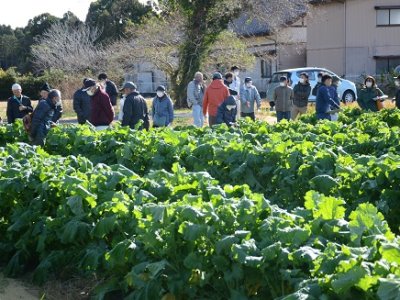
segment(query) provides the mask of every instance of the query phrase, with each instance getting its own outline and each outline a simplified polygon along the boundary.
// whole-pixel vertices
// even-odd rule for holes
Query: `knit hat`
[[[84,83],[84,89],[82,90],[87,91],[94,86],[96,86],[96,81],[93,79],[88,78]]]
[[[221,80],[222,78],[222,74],[218,72],[215,72],[213,75],[212,79],[214,80],[219,79]]]
[[[22,89],[21,85],[20,85],[16,83],[12,85],[12,90],[22,90]]]
[[[161,85],[157,87],[156,91],[160,91],[165,92],[166,90],[166,88],[162,85]]]
[[[40,91],[43,91],[50,92],[51,89],[48,83],[47,82],[41,87]]]
[[[252,78],[250,77],[246,77],[244,82],[247,83],[252,82]]]

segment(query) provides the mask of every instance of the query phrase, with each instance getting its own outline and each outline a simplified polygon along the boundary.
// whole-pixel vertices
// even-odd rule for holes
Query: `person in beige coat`
[[[277,121],[279,122],[284,119],[290,120],[291,118],[291,112],[293,104],[294,94],[293,90],[292,88],[288,86],[288,81],[287,77],[284,76],[280,77],[280,86],[274,89],[273,100],[275,102],[275,106],[277,115]]]

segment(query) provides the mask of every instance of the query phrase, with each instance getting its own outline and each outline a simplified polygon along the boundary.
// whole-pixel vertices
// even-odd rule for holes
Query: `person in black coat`
[[[312,90],[312,94],[313,96],[317,96],[319,88],[323,85],[322,80],[322,78],[324,74],[321,72],[319,73],[318,74],[318,81],[317,83]]]
[[[396,107],[400,109],[400,75],[398,75],[395,79],[395,85],[397,89],[396,95],[394,99],[393,99],[396,103]]]
[[[126,82],[122,89],[126,97],[123,109],[123,113],[122,126],[129,126],[133,130],[140,120],[144,122],[140,129],[144,129],[148,130],[150,125],[149,121],[149,117],[147,104],[144,98],[140,94],[137,90],[136,85],[132,82]]]
[[[117,103],[118,90],[116,85],[113,81],[109,80],[107,74],[105,73],[101,73],[100,75],[99,73],[98,79],[101,85],[105,90],[109,97],[112,105],[115,106]]]
[[[57,123],[62,116],[63,110],[62,103],[60,102],[56,104],[56,108],[52,119],[52,122]],[[46,82],[42,87],[40,91],[41,99],[39,100],[44,100],[48,99],[49,91],[50,93],[51,89],[50,85]]]
[[[220,124],[224,123],[229,126],[233,125],[236,121],[237,111],[237,107],[236,100],[234,96],[230,95],[229,97],[225,99],[223,103],[218,107],[216,124]]]
[[[78,123],[80,124],[84,124],[87,122],[86,121],[90,120],[91,110],[91,98],[84,89],[85,89],[85,83],[87,79],[86,77],[83,81],[83,86],[76,91],[73,96],[73,108],[77,115]]]
[[[54,124],[52,121],[56,108],[56,103],[61,102],[61,92],[58,90],[51,90],[48,95],[47,100],[41,99],[33,114],[30,135],[33,145],[38,145],[43,146],[45,142],[45,139],[50,129]]]
[[[12,87],[12,91],[14,95],[8,99],[7,106],[7,120],[9,124],[10,124],[14,123],[16,119],[21,119],[26,115],[34,111],[33,110],[33,109],[30,98],[23,95],[22,94],[22,89],[20,85],[15,83]]]

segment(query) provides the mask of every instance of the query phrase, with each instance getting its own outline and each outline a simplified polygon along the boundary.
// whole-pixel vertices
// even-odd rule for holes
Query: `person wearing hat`
[[[46,81],[41,88],[40,91],[41,101],[42,99],[44,100],[48,98],[48,95],[51,89],[48,83]]]
[[[103,88],[108,95],[113,106],[115,106],[117,103],[118,90],[116,84],[112,81],[108,79],[108,75],[105,73],[101,73],[100,75],[99,73],[98,79],[102,88]]]
[[[293,101],[293,105],[291,115],[292,120],[296,120],[297,116],[300,115],[305,114],[307,111],[308,106],[308,102],[311,91],[311,86],[309,82],[309,75],[305,72],[304,72],[300,74],[300,80],[295,86],[293,89],[294,97]]]
[[[11,86],[13,87],[12,88],[13,96],[8,99],[7,106],[7,122],[10,124],[14,123],[16,119],[21,119],[28,114],[34,111],[33,110],[33,109],[30,98],[26,96],[22,95],[22,89],[20,85],[16,83]]]
[[[228,87],[225,86],[222,78],[222,74],[218,72],[214,73],[212,78],[213,80],[206,90],[204,97],[203,104],[203,115],[206,116],[208,112],[209,120],[209,126],[215,125],[217,120],[217,114],[218,108],[225,99],[229,96],[229,92]]]
[[[246,77],[243,85],[239,95],[240,97],[241,108],[240,109],[242,118],[249,117],[254,121],[255,119],[255,114],[254,105],[257,104],[257,108],[258,110],[261,106],[261,98],[259,93],[256,87],[252,84],[252,80],[250,77]]]
[[[399,74],[396,78],[395,76],[395,83],[396,89],[397,89],[395,98],[393,98],[393,102],[394,101],[396,102],[396,106],[399,110],[400,108],[400,76]]]
[[[325,74],[322,78],[322,84],[318,91],[316,99],[316,111],[317,119],[323,119],[332,120],[330,111],[333,109],[340,109],[340,103],[337,103],[337,96],[335,90],[332,86],[332,76]]]
[[[377,101],[382,101],[384,98],[384,94],[377,86],[375,78],[371,76],[366,76],[364,83],[364,87],[359,91],[357,101],[360,107],[364,110],[369,110],[375,112],[379,111]]]
[[[57,123],[62,116],[63,110],[62,104],[60,99],[60,101],[56,103],[56,108],[53,115],[52,120],[52,122]],[[50,93],[51,89],[48,83],[46,82],[41,88],[40,92],[41,100],[45,100],[48,99],[49,91]]]
[[[199,127],[203,127],[204,122],[204,118],[202,112],[203,100],[205,91],[204,78],[203,74],[200,72],[196,72],[192,81],[188,84],[187,91],[187,99],[188,107],[193,109],[192,111],[194,126]]]
[[[149,117],[147,104],[144,98],[140,94],[137,90],[136,85],[132,82],[125,82],[121,90],[125,95],[125,99],[123,109],[122,126],[128,126],[133,130],[142,119],[143,123],[138,129],[142,130],[144,129],[149,130]]]
[[[98,130],[106,129],[112,122],[114,118],[114,110],[111,104],[110,98],[106,92],[101,88],[99,84],[98,85],[94,79],[88,79],[85,81],[85,85],[84,89],[91,98],[91,104],[90,123],[94,125]]]
[[[318,91],[319,89],[322,85],[322,78],[324,74],[321,72],[319,72],[317,77],[318,79],[317,83],[312,90],[312,94],[313,96],[317,96]]]
[[[237,106],[236,99],[233,94],[236,94],[236,91],[229,89],[231,95],[226,99],[224,101],[218,108],[217,115],[217,124],[221,124],[225,123],[226,125],[231,126],[236,123],[237,111]]]
[[[90,97],[85,90],[85,83],[87,79],[88,78],[84,78],[83,81],[83,86],[76,91],[73,96],[73,109],[77,115],[78,123],[82,125],[86,123],[86,121],[90,121],[91,105],[91,99]]]
[[[277,122],[279,122],[284,119],[289,120],[291,119],[291,113],[293,104],[294,94],[293,89],[288,86],[288,80],[286,76],[280,76],[280,86],[276,87],[273,94],[273,99],[276,108]]]
[[[166,93],[166,90],[164,86],[161,85],[156,88],[156,96],[153,100],[152,105],[152,111],[153,127],[165,127],[171,125],[174,119],[173,103],[170,98]]]
[[[36,108],[32,117],[32,121],[31,125],[30,136],[33,145],[43,146],[45,142],[45,139],[50,129],[54,124],[52,121],[56,108],[57,103],[61,102],[61,91],[53,89],[49,91],[47,98],[40,100],[38,105]]]

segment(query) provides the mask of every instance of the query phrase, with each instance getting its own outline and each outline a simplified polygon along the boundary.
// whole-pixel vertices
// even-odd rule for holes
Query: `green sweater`
[[[372,99],[378,96],[382,96],[384,95],[382,91],[378,88],[376,87],[368,88],[364,87],[366,88],[361,89],[359,93],[358,92],[358,97],[357,101],[360,107],[365,110],[370,110],[375,112],[378,111],[377,103],[376,102],[376,101]]]

